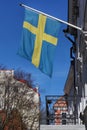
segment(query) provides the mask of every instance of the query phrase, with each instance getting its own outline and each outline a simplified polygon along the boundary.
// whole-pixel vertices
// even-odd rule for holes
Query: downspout
[[[76,80],[75,73],[75,57],[73,53],[75,53],[76,49],[76,42],[74,41],[67,35],[68,31],[69,30],[63,30],[64,33],[66,38],[72,43],[72,47],[70,49],[70,58],[72,59],[71,62],[72,66],[73,64],[74,76],[74,96],[73,94],[74,100],[74,114],[73,112],[74,116],[74,124],[76,124],[76,113],[77,115],[76,110],[77,112],[76,105],[76,94],[77,96],[75,81],[76,83],[75,78]]]

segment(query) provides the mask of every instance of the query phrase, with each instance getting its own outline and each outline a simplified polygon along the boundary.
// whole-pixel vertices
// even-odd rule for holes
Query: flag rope
[[[30,7],[23,4],[20,4],[20,6],[24,7],[31,10],[44,15],[48,17],[58,21],[62,23],[70,26],[81,31],[82,31],[82,28],[79,27],[67,22],[52,16],[43,12]]]

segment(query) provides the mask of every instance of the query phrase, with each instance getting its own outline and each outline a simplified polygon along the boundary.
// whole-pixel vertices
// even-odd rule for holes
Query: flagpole
[[[24,7],[31,10],[44,15],[58,21],[62,23],[70,26],[81,31],[82,31],[82,28],[79,27],[67,22],[52,16],[43,12],[30,7],[23,4],[20,4],[20,6]]]

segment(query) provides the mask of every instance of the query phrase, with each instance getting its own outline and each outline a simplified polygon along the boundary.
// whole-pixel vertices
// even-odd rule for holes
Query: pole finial
[[[19,5],[22,6],[21,2]]]

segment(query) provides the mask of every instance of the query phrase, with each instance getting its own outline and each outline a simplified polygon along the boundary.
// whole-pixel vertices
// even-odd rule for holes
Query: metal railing
[[[46,124],[51,125],[72,125],[79,124],[79,120],[81,120],[77,118],[79,118],[78,111],[76,108],[76,106],[74,106],[74,101],[76,102],[73,96],[72,97],[60,96],[46,96]],[[80,101],[81,96],[80,98],[79,96],[77,100]]]

